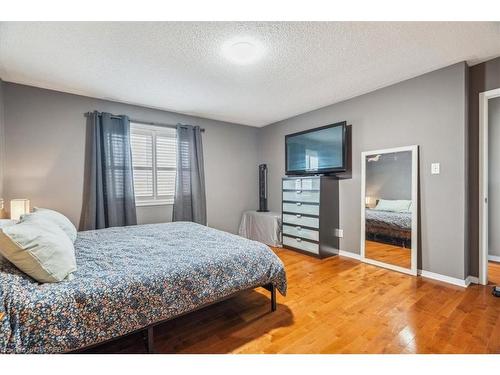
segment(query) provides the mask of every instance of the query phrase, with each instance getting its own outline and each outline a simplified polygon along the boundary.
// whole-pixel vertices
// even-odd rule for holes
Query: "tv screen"
[[[325,174],[338,172],[342,172],[346,170],[345,163],[346,157],[345,142],[346,122],[343,122],[285,136],[286,150],[286,174],[292,175],[309,174]]]

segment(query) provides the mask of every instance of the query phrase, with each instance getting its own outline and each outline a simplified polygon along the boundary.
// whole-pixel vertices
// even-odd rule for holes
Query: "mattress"
[[[175,317],[249,288],[269,284],[275,285],[279,292],[285,296],[287,286],[284,266],[278,257],[265,245],[224,232],[193,223],[178,222],[174,223],[131,226],[80,232],[75,243],[76,256],[78,268],[73,279],[59,283],[40,284],[21,272],[5,260],[0,260],[0,353],[55,353],[71,351],[95,344],[135,331],[153,323]]]

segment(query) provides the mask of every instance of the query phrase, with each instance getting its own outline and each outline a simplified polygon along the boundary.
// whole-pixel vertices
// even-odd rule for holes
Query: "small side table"
[[[270,246],[281,247],[281,214],[274,212],[245,211],[242,216],[242,217],[239,229],[239,235],[246,238],[260,242]]]

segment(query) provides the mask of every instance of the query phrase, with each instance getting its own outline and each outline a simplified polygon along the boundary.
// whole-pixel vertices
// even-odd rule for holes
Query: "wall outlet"
[[[335,229],[335,236],[341,238],[343,238],[343,230],[341,229]]]
[[[440,174],[440,163],[432,163],[431,166],[431,174]]]

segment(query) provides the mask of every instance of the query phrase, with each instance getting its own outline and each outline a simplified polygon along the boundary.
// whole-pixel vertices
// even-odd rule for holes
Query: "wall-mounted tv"
[[[346,171],[347,152],[346,139],[346,121],[287,135],[285,137],[286,175],[301,175],[334,174]]]

